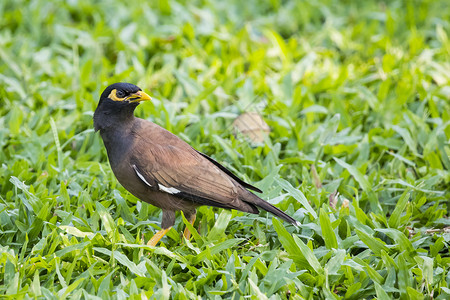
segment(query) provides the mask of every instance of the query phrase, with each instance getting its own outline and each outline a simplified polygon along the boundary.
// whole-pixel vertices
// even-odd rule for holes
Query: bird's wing
[[[262,193],[262,191],[258,188],[245,182],[232,173],[232,172],[222,165],[216,161],[212,158],[205,154],[196,150],[198,153],[207,159],[215,165],[229,176],[235,180],[240,184],[246,188],[250,189],[257,192]]]
[[[179,198],[192,201],[202,205],[209,205],[219,207],[236,209],[248,212],[257,212],[256,207],[239,199],[238,195],[240,186],[237,182],[221,169],[183,141],[168,131],[152,123],[147,122],[152,125],[143,124],[146,130],[137,130],[137,142],[139,146],[135,147],[136,151],[132,157],[131,163],[137,175],[143,183],[154,189],[171,194]]]

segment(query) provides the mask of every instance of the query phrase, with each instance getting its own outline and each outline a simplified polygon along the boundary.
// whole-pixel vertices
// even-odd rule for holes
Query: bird
[[[112,171],[121,185],[132,194],[141,200],[162,209],[161,229],[148,241],[147,245],[154,247],[175,223],[176,211],[182,211],[189,222],[193,225],[196,217],[196,208],[204,205],[256,214],[262,209],[271,213],[287,222],[295,225],[299,224],[295,219],[250,191],[262,193],[260,189],[243,181],[222,165],[207,155],[196,150],[187,143],[169,131],[150,121],[135,117],[134,112],[137,106],[143,101],[149,101],[153,99],[139,87],[131,83],[120,82],[109,85],[102,93],[93,116],[93,123],[95,132],[99,132],[104,144]],[[184,238],[189,239],[191,234],[187,227],[184,232]]]

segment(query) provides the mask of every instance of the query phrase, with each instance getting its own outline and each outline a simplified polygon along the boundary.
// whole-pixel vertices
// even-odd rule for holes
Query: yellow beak
[[[138,91],[138,92],[132,94],[126,99],[130,102],[136,102],[147,101],[152,99],[148,94],[142,91]]]

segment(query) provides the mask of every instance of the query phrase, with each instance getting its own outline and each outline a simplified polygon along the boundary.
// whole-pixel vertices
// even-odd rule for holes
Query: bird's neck
[[[124,153],[127,153],[133,142],[133,136],[131,132],[136,119],[133,113],[133,109],[127,107],[119,111],[115,110],[109,110],[105,109],[98,111],[94,114],[94,128],[99,131],[107,152],[110,163],[113,166],[118,164],[122,161]]]
[[[127,103],[122,104],[114,103],[110,100],[100,102],[94,114],[94,127],[96,131],[100,130],[102,133],[106,131],[120,131],[127,130],[127,128],[131,127],[135,118],[134,113],[135,108],[140,104],[136,103],[131,104]]]

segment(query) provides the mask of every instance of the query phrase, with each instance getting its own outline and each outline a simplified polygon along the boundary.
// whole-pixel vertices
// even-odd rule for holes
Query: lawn
[[[0,295],[16,299],[222,299],[450,299],[450,220],[448,216],[450,194],[450,12],[447,1],[353,1],[161,0],[157,1],[81,0],[1,0],[0,11]],[[207,207],[200,207],[190,241],[180,235],[188,222],[179,214],[174,227],[154,249],[145,244],[160,228],[161,211],[129,194],[116,180],[110,168],[101,138],[93,129],[92,116],[103,88],[119,80],[135,83],[154,98],[138,107],[135,114],[165,127],[198,149],[219,161],[243,179],[265,191],[261,196],[302,223],[297,228],[264,212],[256,215]],[[232,121],[245,112],[259,113],[271,129],[261,144],[235,132]]]

